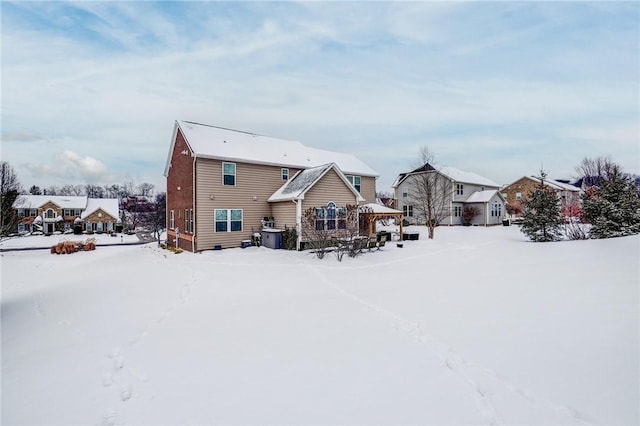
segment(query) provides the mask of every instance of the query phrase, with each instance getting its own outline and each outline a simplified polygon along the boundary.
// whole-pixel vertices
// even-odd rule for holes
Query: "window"
[[[21,233],[25,232],[25,225],[23,223],[19,223],[18,226],[18,232]]]
[[[18,217],[24,217],[25,215],[25,209],[21,208],[19,208],[18,211]]]
[[[456,184],[456,195],[464,195],[464,185],[462,184]]]
[[[402,191],[402,196],[403,198],[407,198],[408,196],[408,189],[407,187],[403,187],[401,191]]]
[[[340,208],[337,210],[338,222],[338,229],[344,230],[347,229],[347,209],[345,208]]]
[[[501,195],[506,202],[507,199],[507,193],[501,193]]]
[[[45,218],[55,218],[56,215],[53,209],[48,209],[45,214]]]
[[[214,214],[214,220],[215,232],[241,232],[243,227],[243,210],[239,209],[215,209]]]
[[[413,217],[413,205],[405,205],[404,204],[403,209],[404,216],[411,217]]]
[[[521,201],[522,199],[522,193],[520,192],[516,192],[516,201]]]
[[[71,211],[73,210],[69,209],[63,209],[63,216],[66,217],[71,216]]]
[[[289,169],[287,168],[282,168],[281,171],[281,178],[283,181],[287,181],[289,178]]]
[[[171,229],[175,229],[175,217],[174,210],[170,210],[169,227]]]
[[[496,202],[493,204],[492,205],[491,212],[491,216],[494,217],[501,217],[502,215],[502,206],[500,203]]]
[[[223,185],[235,186],[236,182],[236,163],[231,163],[223,162]]]
[[[329,202],[327,205],[327,212],[326,217],[327,229],[330,230],[335,230],[336,228],[336,222],[337,218],[336,213],[336,206],[334,202]]]
[[[337,208],[335,202],[329,202],[326,207],[315,209],[315,229],[319,231],[326,230],[347,229],[347,208]]]
[[[185,209],[184,213],[184,217],[185,221],[184,228],[186,233],[193,233],[193,210],[191,209]]]
[[[30,209],[29,211],[29,215],[30,217],[34,217],[38,216],[37,209]]]
[[[462,215],[462,207],[460,206],[455,206],[453,207],[454,217],[461,217]]]
[[[92,231],[93,229],[93,224],[91,223],[86,223],[85,226],[86,231]]]
[[[361,177],[359,176],[347,176],[348,181],[350,182],[355,189],[359,192],[361,191]]]
[[[103,224],[102,222],[98,222],[96,225],[96,231],[98,232],[102,232],[103,230]]]
[[[324,230],[325,228],[325,222],[326,212],[324,208],[316,208],[316,214],[315,229],[318,230]]]

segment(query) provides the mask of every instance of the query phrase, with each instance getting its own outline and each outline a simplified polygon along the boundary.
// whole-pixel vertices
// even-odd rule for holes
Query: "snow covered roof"
[[[547,179],[543,181],[545,185],[548,186],[557,191],[561,191],[580,192],[582,189],[573,185],[557,181],[558,180],[549,180]],[[539,183],[541,178],[533,176],[523,176],[523,177],[506,186],[507,187],[523,179],[527,179]]]
[[[425,164],[425,165],[408,173],[400,174],[392,186],[395,188],[409,175],[434,170],[439,172],[455,182],[473,184],[489,187],[499,188],[501,186],[489,179],[472,172],[467,172],[451,167],[446,166]]]
[[[87,202],[87,197],[83,196],[61,196],[39,195],[20,194],[13,203],[13,208],[17,209],[20,208],[38,208],[50,202],[51,202],[63,209],[84,209]]]
[[[175,134],[179,129],[196,157],[217,159],[227,161],[236,161],[304,169],[315,167],[331,163],[336,163],[344,173],[365,176],[378,177],[377,173],[363,162],[351,154],[329,151],[308,147],[299,142],[269,137],[247,132],[179,120],[175,124],[173,143],[175,142]],[[171,153],[170,151],[165,176],[168,172]]]
[[[469,196],[465,202],[468,203],[483,203],[488,202],[499,192],[496,190],[485,190],[483,191],[476,191]]]
[[[299,171],[295,176],[288,181],[271,196],[267,201],[274,202],[304,199],[304,194],[320,180],[324,176],[331,170],[334,170],[352,192],[360,199],[362,198],[355,188],[351,185],[337,165],[334,163],[327,164]]]
[[[359,206],[363,209],[369,210],[371,212],[377,214],[401,214],[404,212],[390,208],[377,203],[369,203],[361,206]]]
[[[84,219],[98,210],[101,209],[108,214],[116,219],[120,218],[119,217],[119,205],[117,199],[101,199],[87,198],[86,209],[82,213],[81,218]]]

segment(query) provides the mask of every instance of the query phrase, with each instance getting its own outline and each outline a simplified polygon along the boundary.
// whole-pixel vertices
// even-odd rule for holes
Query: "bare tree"
[[[69,184],[62,186],[59,191],[60,196],[61,195],[72,196],[82,196],[84,193],[84,189],[82,185],[76,185]]]
[[[0,162],[0,235],[4,236],[13,231],[17,230],[18,219],[13,208],[14,203],[22,189],[17,176],[11,165],[7,162]]]
[[[438,171],[433,165],[434,155],[429,151],[428,147],[422,147],[420,151],[420,165],[415,170],[411,172],[407,180],[410,187],[410,196],[419,217],[425,222],[428,229],[428,239],[434,239],[435,228],[439,223],[450,215],[450,203],[452,199],[452,183],[450,179]]]
[[[151,229],[159,245],[161,244],[160,236],[166,225],[166,192],[160,192],[155,197],[153,205],[153,210],[147,213],[144,219],[144,225]]]
[[[62,195],[60,194],[60,190],[58,187],[54,186],[51,186],[47,188],[43,191],[44,196],[45,195]]]
[[[143,195],[141,196],[149,197],[153,195],[154,185],[146,182],[142,182],[137,188],[138,192],[138,195]]]
[[[621,170],[620,166],[609,156],[601,156],[594,158],[584,158],[580,164],[575,169],[577,173],[577,177],[582,179],[585,189],[592,186],[600,186],[602,182],[610,180],[611,178],[620,174]]]
[[[104,198],[104,188],[98,185],[88,184],[85,187],[87,197],[90,198]]]

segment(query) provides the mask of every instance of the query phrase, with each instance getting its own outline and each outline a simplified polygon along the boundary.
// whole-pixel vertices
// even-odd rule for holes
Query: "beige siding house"
[[[251,133],[185,121],[176,121],[164,175],[167,179],[167,243],[192,252],[220,248],[238,247],[265,226],[280,228],[299,228],[300,220],[294,199],[278,200],[272,197],[294,180],[298,182],[309,174],[304,172],[322,166],[325,173],[306,188],[302,196],[305,206],[324,206],[331,201],[338,205],[374,202],[377,173],[353,155],[322,150],[305,146],[299,142],[273,138]]]

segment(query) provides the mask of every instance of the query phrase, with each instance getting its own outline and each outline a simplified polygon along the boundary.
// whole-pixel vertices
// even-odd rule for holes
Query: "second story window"
[[[52,209],[48,209],[45,213],[45,218],[55,218],[56,215],[54,210]]]
[[[236,163],[231,163],[223,162],[223,185],[235,186],[236,182]]]
[[[361,192],[361,177],[359,176],[347,176],[348,181],[350,182],[355,189],[359,192]]]
[[[401,191],[402,192],[402,196],[403,198],[407,198],[409,193],[408,189],[407,187],[403,187]]]
[[[456,184],[456,195],[463,195],[464,193],[464,185],[462,184]]]
[[[516,192],[515,198],[516,196],[516,201],[521,201],[522,199],[522,193],[520,192]]]
[[[283,181],[287,181],[289,178],[289,169],[287,168],[282,168],[281,171],[281,178]]]

